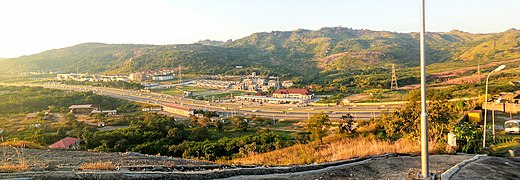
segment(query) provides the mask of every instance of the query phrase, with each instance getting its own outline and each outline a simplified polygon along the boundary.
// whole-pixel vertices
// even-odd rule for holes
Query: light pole
[[[426,109],[426,70],[425,65],[426,67],[425,58],[425,0],[421,0],[421,7],[420,16],[421,20],[420,41],[420,59],[421,81],[421,166],[422,178],[429,178],[429,171],[428,150],[428,122],[427,117],[428,115]]]
[[[487,114],[488,90],[488,82],[490,75],[494,73],[504,69],[505,67],[505,65],[500,65],[500,66],[496,68],[496,69],[489,73],[486,79],[485,96],[484,108],[485,110],[484,120],[483,133],[483,147],[486,147],[486,132],[487,118]]]

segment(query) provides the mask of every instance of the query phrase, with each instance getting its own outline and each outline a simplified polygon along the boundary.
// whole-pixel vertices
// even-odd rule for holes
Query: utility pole
[[[428,147],[428,116],[426,108],[426,70],[425,65],[426,67],[425,56],[425,0],[421,0],[421,9],[420,11],[421,15],[421,20],[420,43],[420,59],[421,81],[421,160],[422,178],[427,179],[429,178],[429,170]]]
[[[397,77],[396,75],[395,64],[392,64],[392,75],[391,79],[392,77],[391,82],[391,90],[397,90],[398,88]]]

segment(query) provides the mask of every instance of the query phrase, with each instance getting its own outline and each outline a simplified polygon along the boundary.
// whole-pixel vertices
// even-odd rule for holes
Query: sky
[[[300,29],[318,30],[323,27],[346,27],[358,29],[383,30],[397,32],[418,32],[420,28],[420,0],[139,0],[0,0],[0,58],[8,58],[38,53],[47,50],[71,46],[85,42],[147,44],[184,44],[206,39],[219,40],[238,39],[256,32],[285,31]],[[485,33],[500,32],[513,28],[520,29],[520,0],[426,0],[426,31],[445,32],[455,29],[473,33]]]

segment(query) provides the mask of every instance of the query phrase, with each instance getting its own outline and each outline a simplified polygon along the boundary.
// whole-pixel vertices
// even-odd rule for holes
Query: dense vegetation
[[[139,111],[140,105],[126,101],[103,96],[96,95],[90,92],[78,92],[46,89],[38,87],[0,87],[0,126],[5,131],[1,134],[7,140],[28,140],[44,146],[49,145],[65,137],[75,137],[82,140],[82,149],[121,152],[131,151],[149,154],[159,154],[180,157],[210,160],[227,159],[246,156],[250,154],[267,152],[285,147],[292,144],[292,140],[287,134],[271,132],[269,129],[261,129],[273,121],[255,116],[247,117],[237,116],[213,121],[209,118],[219,117],[218,112],[198,110],[194,113],[204,115],[204,117],[191,116],[188,120],[177,120],[171,117],[154,113],[144,113]],[[68,112],[68,107],[73,104],[95,104],[105,109],[118,109],[119,115],[113,116],[98,114],[84,114],[76,115]],[[99,130],[96,124],[87,124],[85,118],[88,117],[96,122],[101,121],[111,125],[123,125],[128,127],[112,130]],[[25,118],[26,113],[38,112],[35,118]],[[43,110],[50,110],[51,114],[47,114]],[[64,116],[62,120],[57,116]]]
[[[51,112],[67,112],[69,106],[76,104],[92,104],[97,105],[104,109],[117,109],[121,110],[126,109],[135,110],[138,105],[131,104],[126,101],[114,98],[96,95],[91,92],[81,92],[47,89],[39,87],[6,87],[0,86],[0,111],[0,115],[21,114],[35,112],[39,112],[45,110],[51,110]]]

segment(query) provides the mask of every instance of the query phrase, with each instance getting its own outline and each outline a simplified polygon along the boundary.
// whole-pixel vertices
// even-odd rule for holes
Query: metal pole
[[[493,144],[494,144],[496,143],[495,138],[495,108],[494,110],[495,102],[492,107],[493,108],[492,111],[492,124],[493,130],[492,128],[493,138]]]
[[[486,133],[487,117],[487,112],[488,96],[488,82],[490,75],[494,72],[490,72],[492,73],[489,73],[486,79],[485,97],[484,107],[485,113],[484,118],[483,135],[483,147],[486,147]]]
[[[420,43],[420,52],[421,86],[421,160],[422,174],[422,178],[429,178],[429,170],[428,149],[428,115],[426,109],[426,70],[425,65],[426,67],[425,58],[425,0],[421,0],[421,20]]]

